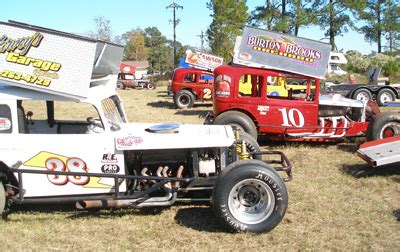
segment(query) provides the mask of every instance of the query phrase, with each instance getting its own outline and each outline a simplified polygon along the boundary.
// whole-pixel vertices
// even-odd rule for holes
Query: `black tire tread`
[[[255,124],[251,118],[249,116],[242,112],[238,111],[227,111],[217,116],[214,122],[214,124],[219,125],[228,125],[232,123],[241,125],[245,131],[245,132],[249,134],[255,139],[257,139],[258,133]]]
[[[213,191],[213,209],[218,220],[228,229],[235,232],[252,232],[256,233],[267,232],[273,229],[280,223],[284,216],[288,205],[288,195],[286,187],[282,179],[272,167],[261,161],[257,160],[241,160],[231,164],[223,170],[217,181]],[[261,223],[255,224],[245,225],[245,230],[243,225],[233,225],[228,222],[225,217],[227,213],[220,208],[221,204],[228,204],[223,200],[229,198],[229,193],[232,187],[242,179],[253,177],[255,174],[259,174],[260,170],[273,181],[277,189],[274,190],[279,191],[282,202],[276,200],[276,205],[274,210],[270,217]],[[229,217],[237,222],[234,223],[241,223],[236,221],[233,216]]]

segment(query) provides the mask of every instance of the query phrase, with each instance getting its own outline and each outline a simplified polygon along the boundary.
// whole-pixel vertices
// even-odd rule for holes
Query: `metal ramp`
[[[392,137],[373,141],[362,144],[357,152],[358,156],[360,157],[373,167],[400,162],[400,135]]]

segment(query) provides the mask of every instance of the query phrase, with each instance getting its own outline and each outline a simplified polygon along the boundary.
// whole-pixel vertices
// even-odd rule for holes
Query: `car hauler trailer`
[[[372,167],[376,167],[389,164],[400,162],[400,136],[392,137],[373,141],[362,144],[357,152],[358,156],[360,156],[364,160]]]
[[[233,231],[265,232],[270,230],[280,223],[288,206],[288,196],[284,181],[292,179],[290,162],[281,151],[261,151],[256,141],[247,134],[234,131],[230,126],[158,124],[146,123],[128,123],[122,102],[115,89],[123,48],[118,45],[62,32],[15,22],[0,22],[0,149],[0,213],[6,216],[15,204],[75,202],[78,209],[85,209],[105,207],[142,207],[169,206],[178,201],[211,201],[218,220]],[[277,171],[286,172],[285,179],[278,176]]]
[[[389,164],[400,162],[400,135],[368,142],[362,144],[357,152],[358,156],[359,156],[364,160],[372,167],[376,167],[384,165]],[[389,103],[385,103],[385,107],[386,106],[400,107],[400,102],[391,102]],[[399,132],[396,133],[399,134]]]

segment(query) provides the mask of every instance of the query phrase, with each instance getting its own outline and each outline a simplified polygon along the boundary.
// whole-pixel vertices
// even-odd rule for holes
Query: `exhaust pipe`
[[[170,206],[174,204],[177,198],[177,193],[176,191],[172,193],[171,190],[172,183],[170,182],[164,187],[168,192],[166,196],[162,197],[145,198],[133,199],[122,199],[118,200],[112,199],[96,200],[76,201],[76,208],[80,210],[95,208],[111,208],[128,207],[133,206],[139,208],[147,207],[164,206]],[[157,175],[168,177],[167,172],[169,168],[167,166],[163,168],[160,166],[157,170]],[[181,164],[177,171],[177,178],[182,178],[184,168]],[[180,182],[176,180],[174,189],[180,187]],[[147,175],[147,169],[144,168],[141,173],[142,175],[145,174]]]

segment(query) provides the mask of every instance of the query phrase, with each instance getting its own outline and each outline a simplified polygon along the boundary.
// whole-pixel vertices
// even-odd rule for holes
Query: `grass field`
[[[236,234],[228,233],[217,223],[212,211],[208,205],[176,205],[170,208],[144,209],[140,210],[134,209],[104,210],[96,213],[78,212],[71,206],[21,206],[10,214],[7,221],[0,221],[0,251],[15,250],[126,250],[153,249],[218,250],[316,250],[363,250],[398,251],[400,247],[400,167],[395,165],[372,170],[355,154],[351,144],[340,148],[333,144],[270,143],[261,139],[260,144],[263,149],[276,149],[283,150],[292,162],[295,179],[287,184],[289,195],[289,205],[288,210],[281,224],[271,232],[263,234]],[[204,119],[197,117],[212,109],[210,105],[200,104],[189,110],[176,110],[170,97],[166,96],[165,87],[160,87],[155,90],[120,90],[130,122],[161,122],[202,123]]]

